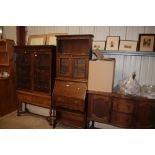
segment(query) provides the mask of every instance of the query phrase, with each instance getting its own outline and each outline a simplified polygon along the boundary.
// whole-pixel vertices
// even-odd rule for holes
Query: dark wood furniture
[[[18,116],[29,109],[25,108],[25,111],[23,111],[22,107],[22,103],[29,104],[46,108],[50,108],[51,102],[51,95],[53,88],[54,84],[55,72],[55,47],[53,46],[16,46],[15,45],[14,50],[16,54],[16,91],[18,107]]]
[[[93,36],[91,35],[60,35],[58,36],[57,37],[57,54],[56,61],[57,59],[56,68],[56,79],[54,87],[53,95],[53,99],[51,109],[51,113],[53,127],[55,127],[57,120],[59,120],[65,125],[76,128],[85,128],[86,126],[86,96],[88,77],[88,72],[89,58],[91,57],[92,53],[91,54],[92,48],[92,40]]]
[[[17,106],[16,107],[15,89],[15,79],[14,70],[13,49],[14,41],[12,40],[7,39],[3,40],[0,40],[0,117],[9,113],[15,110],[16,110]]]
[[[102,123],[109,124],[123,128],[155,128],[155,100],[141,97],[126,96],[124,95],[113,93],[106,93],[94,91],[88,91],[88,114],[87,118],[88,124],[88,128],[90,127],[88,122],[92,121],[92,127],[94,127],[94,121]]]

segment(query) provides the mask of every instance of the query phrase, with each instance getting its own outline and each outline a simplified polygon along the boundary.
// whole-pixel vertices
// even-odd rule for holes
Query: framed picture
[[[47,45],[55,45],[56,46],[57,45],[56,36],[57,35],[67,35],[67,33],[49,33],[47,36],[46,46]]]
[[[107,37],[106,46],[106,50],[114,51],[118,51],[120,38],[119,36],[109,36]]]
[[[121,40],[120,43],[119,47],[119,51],[136,51],[137,49],[137,41]]]
[[[105,41],[93,41],[92,49],[94,50],[99,49],[100,50],[104,50],[105,48]]]
[[[45,45],[46,43],[46,41],[47,35],[30,35],[28,38],[28,45]]]
[[[154,51],[155,41],[155,35],[153,34],[139,34],[139,51],[147,51],[145,52],[149,51],[148,52]]]

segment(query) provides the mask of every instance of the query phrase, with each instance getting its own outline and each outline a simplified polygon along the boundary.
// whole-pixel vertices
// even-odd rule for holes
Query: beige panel
[[[67,33],[68,31],[68,26],[56,26],[55,29],[55,33]]]
[[[125,40],[126,28],[125,26],[110,26],[110,36],[120,36],[120,38],[121,40]]]
[[[145,29],[145,33],[155,34],[155,26],[146,26]]]
[[[80,34],[94,34],[94,26],[81,26],[80,29]]]
[[[54,33],[55,31],[55,26],[29,26],[27,27],[28,35],[37,35],[41,34]]]
[[[3,29],[3,38],[6,39],[10,39],[15,41],[16,44],[16,26],[4,26]]]
[[[138,40],[139,36],[140,33],[144,33],[144,26],[129,26],[127,27],[126,40]]]
[[[80,32],[80,27],[78,26],[69,26],[68,29],[68,34],[79,34]]]
[[[89,61],[89,69],[88,86],[88,90],[91,90],[105,92],[112,92],[113,85],[114,73],[115,67],[115,63],[114,59],[112,60],[113,59],[109,60],[110,59],[106,60],[101,60],[93,61]]]
[[[110,35],[109,31],[109,27],[107,26],[95,26],[94,31],[94,37],[95,35],[94,40],[99,41],[105,41],[108,35],[109,36]]]

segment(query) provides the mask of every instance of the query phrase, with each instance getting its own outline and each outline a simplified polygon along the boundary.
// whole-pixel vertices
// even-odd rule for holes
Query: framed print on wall
[[[94,50],[99,49],[100,50],[104,50],[105,48],[105,41],[93,41],[92,49]]]
[[[43,34],[44,35],[30,35],[28,38],[28,45],[45,45],[46,43],[46,41],[47,35]]]
[[[137,49],[137,41],[121,40],[120,43],[119,47],[119,51],[136,51]]]
[[[143,51],[150,52],[154,51],[155,41],[155,34],[139,34],[139,51]]]
[[[107,37],[106,46],[106,50],[114,51],[118,51],[120,38],[119,36],[109,36]]]

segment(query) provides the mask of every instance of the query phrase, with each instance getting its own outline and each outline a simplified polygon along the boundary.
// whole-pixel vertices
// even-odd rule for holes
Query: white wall
[[[11,39],[15,41],[16,44],[16,26],[4,26],[3,29],[3,38],[6,39]]]

